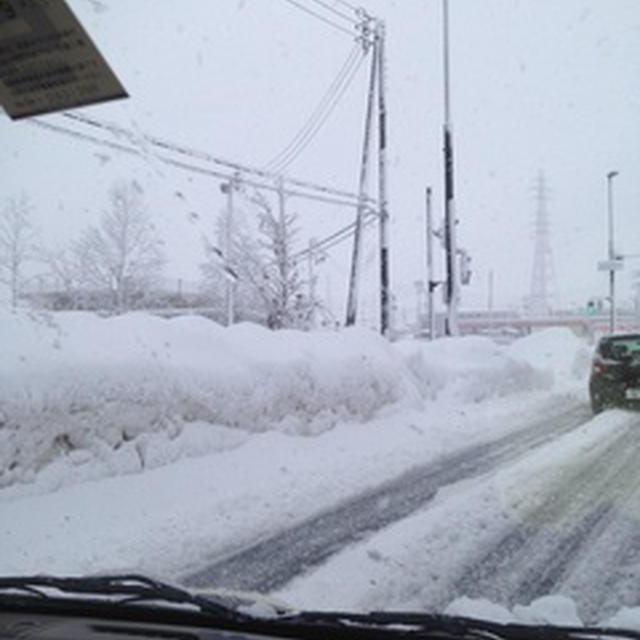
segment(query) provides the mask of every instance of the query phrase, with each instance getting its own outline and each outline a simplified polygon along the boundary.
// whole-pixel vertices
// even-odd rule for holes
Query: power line
[[[58,125],[33,118],[29,121],[32,125],[66,135],[75,139],[79,139],[131,155],[135,155],[144,158],[145,154],[138,148],[116,143]],[[157,160],[167,165],[219,179],[227,182],[235,177],[235,173],[224,172],[199,166],[191,163],[183,162],[165,156],[155,155]],[[353,207],[359,206],[354,201],[331,196],[309,193],[295,189],[284,189],[284,195],[340,206]],[[275,192],[278,191],[278,187],[273,184],[256,180],[247,179],[243,177],[241,182],[250,186]]]
[[[336,88],[336,92],[331,97],[324,112],[317,121],[299,140],[281,160],[275,164],[273,168],[276,172],[280,173],[285,169],[305,150],[328,119],[352,83],[362,63],[364,57],[362,54],[354,63],[343,80],[340,86]]]
[[[217,157],[209,153],[145,134],[141,136],[115,124],[101,121],[82,115],[65,112],[61,114],[68,119],[96,128],[104,130],[117,137],[126,137],[132,144],[137,145],[142,141],[160,149],[202,161],[214,164],[244,174],[254,175],[266,180],[277,180],[280,176],[273,173]],[[314,191],[348,200],[357,200],[358,196],[352,193],[306,181],[288,177],[284,180],[289,184],[305,190]],[[368,198],[369,203],[375,203],[374,198]]]
[[[321,250],[327,251],[337,245],[353,236],[356,224],[352,222],[313,244],[313,247],[304,249],[293,255],[291,259],[298,260],[307,256],[309,254]],[[373,211],[368,211],[363,222],[363,228],[374,222],[377,218],[377,212]]]
[[[337,30],[346,34],[353,38],[354,34],[353,33],[341,25],[328,18],[323,16],[315,11],[308,8],[303,5],[296,0],[283,0],[296,7],[300,10],[310,15],[332,27]]]
[[[27,121],[30,123],[41,128],[64,134],[72,137],[90,142],[132,155],[142,155],[139,149],[133,148],[120,144],[101,139],[94,136],[71,130],[71,129],[33,118]]]
[[[326,107],[327,103],[335,93],[336,89],[355,62],[359,48],[358,44],[355,44],[339,71],[315,109],[295,136],[291,140],[286,147],[270,160],[265,166],[265,170],[269,170],[274,166],[297,145],[300,139],[306,135],[307,130],[311,129]]]
[[[323,7],[337,16],[342,18],[352,24],[358,24],[354,17],[347,14],[337,9],[333,6],[323,0],[310,0]]]
[[[340,4],[356,12],[360,11],[360,9],[346,0],[335,0],[336,4]]]
[[[352,70],[332,102],[323,116],[305,138],[304,142],[301,142],[297,150],[283,163],[276,166],[276,171],[281,172],[285,169],[305,150],[322,127],[331,115],[338,104],[350,86],[361,66],[364,57],[360,57],[355,66]]]

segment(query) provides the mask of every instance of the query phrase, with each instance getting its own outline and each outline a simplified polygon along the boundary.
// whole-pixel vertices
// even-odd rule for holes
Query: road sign
[[[16,119],[95,103],[113,99],[127,97],[127,93],[64,0],[0,0],[0,103],[12,119]]]
[[[598,271],[619,271],[624,269],[624,262],[621,260],[607,260],[605,261],[600,261],[598,264]]]

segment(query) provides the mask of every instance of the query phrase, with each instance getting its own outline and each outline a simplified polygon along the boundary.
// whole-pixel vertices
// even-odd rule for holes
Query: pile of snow
[[[588,373],[591,357],[591,349],[569,329],[558,327],[534,333],[511,344],[507,349],[507,354],[513,357],[524,359],[537,369],[552,377],[556,386],[565,385],[577,382],[582,383]]]
[[[536,599],[529,606],[519,605],[514,606],[512,610],[485,599],[473,599],[465,597],[454,600],[443,612],[448,615],[495,621],[504,624],[514,623],[532,625],[552,625],[574,627],[580,627],[584,625],[579,616],[576,603],[571,598],[561,595],[550,595]]]
[[[547,625],[570,627],[581,627],[585,626],[578,613],[577,605],[572,598],[561,595],[550,595],[536,599],[527,606],[521,605],[514,606],[512,610],[485,599],[458,598],[449,605],[444,612],[447,615],[464,617],[492,621],[504,624]],[[611,617],[598,622],[597,626],[610,629],[621,629],[635,631],[640,631],[640,607],[624,607]]]
[[[512,354],[486,337],[469,336],[460,338],[450,338],[429,342],[410,340],[397,343],[396,347],[415,377],[424,396],[433,400],[445,395],[451,402],[479,402],[492,397],[498,397],[520,392],[552,388],[553,376],[544,369],[539,369],[526,359]]]
[[[0,331],[4,345],[0,368],[0,488],[44,478],[50,486],[150,469],[186,458],[225,451],[244,445],[253,434],[274,430],[297,436],[318,435],[344,422],[368,422],[382,410],[398,407],[420,409],[425,402],[473,403],[521,392],[551,389],[554,378],[550,366],[574,372],[576,355],[583,343],[558,332],[545,332],[507,348],[495,345],[489,338],[472,337],[441,340],[435,342],[409,341],[391,344],[373,332],[353,328],[340,332],[270,331],[257,325],[241,324],[227,329],[197,315],[167,320],[137,312],[107,319],[83,312],[50,314],[0,311]]]
[[[345,420],[367,421],[381,408],[401,401],[418,402],[418,395],[408,373],[387,342],[374,333],[358,330],[312,334],[292,331],[272,332],[259,326],[243,324],[227,329],[198,316],[167,320],[139,313],[105,319],[89,313],[36,314],[0,312],[0,333],[3,337],[3,356],[0,362],[0,487],[32,479],[36,473],[54,463],[73,467],[90,465],[96,477],[130,472],[163,464],[186,456],[226,449],[243,443],[249,433],[275,429],[302,435],[322,432]]]

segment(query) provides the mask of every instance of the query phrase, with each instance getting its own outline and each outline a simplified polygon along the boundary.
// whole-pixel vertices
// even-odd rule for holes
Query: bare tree
[[[257,231],[252,234],[242,216],[236,216],[236,221],[231,230],[231,240],[230,255],[221,260],[220,252],[206,248],[208,261],[201,266],[204,275],[210,283],[219,285],[228,275],[222,267],[222,262],[230,266],[237,277],[235,288],[236,307],[239,317],[255,316],[257,311],[263,322],[272,328],[304,328],[310,324],[311,308],[307,297],[303,292],[304,282],[300,276],[299,268],[292,255],[297,232],[297,216],[284,211],[284,203],[281,199],[276,214],[270,201],[261,193],[256,191],[250,194],[245,194],[256,209],[258,224]],[[226,234],[227,215],[223,213],[218,220],[218,234],[221,243]]]
[[[78,308],[81,292],[80,288],[81,274],[75,255],[68,248],[58,248],[54,250],[42,248],[41,252],[43,261],[48,268],[48,279],[52,284],[54,291],[52,295],[55,300],[55,305],[61,305],[65,308],[72,309]]]
[[[137,183],[117,183],[109,192],[111,208],[103,215],[99,226],[89,227],[73,246],[73,254],[81,275],[83,287],[111,291],[113,306],[121,312],[128,308],[133,294],[143,295],[160,274],[166,261],[163,249],[163,243],[143,205],[141,189]]]
[[[226,211],[221,212],[217,218],[215,235],[210,238],[203,232],[203,246],[206,259],[200,266],[210,304],[216,308],[221,322],[226,318],[226,290],[229,283],[233,288],[235,316],[237,320],[249,320],[266,323],[266,311],[262,300],[253,284],[253,278],[247,277],[254,271],[260,271],[261,265],[254,262],[259,249],[249,230],[245,212],[241,209],[236,209],[231,220]],[[226,247],[228,238],[231,246]],[[231,225],[228,233],[226,227]]]
[[[13,197],[8,199],[0,215],[0,281],[8,285],[11,293],[11,305],[15,309],[24,279],[23,269],[24,265],[33,255],[32,251],[36,236],[30,219],[31,207],[26,195],[22,194],[19,198]]]

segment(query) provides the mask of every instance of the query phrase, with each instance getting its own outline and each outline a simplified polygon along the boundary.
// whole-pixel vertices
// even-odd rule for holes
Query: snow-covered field
[[[131,570],[175,580],[229,549],[299,522],[325,508],[453,450],[501,436],[534,416],[552,415],[566,404],[585,402],[590,346],[565,329],[546,330],[502,347],[485,338],[473,337],[427,342],[409,340],[391,344],[364,329],[320,333],[272,332],[248,324],[225,329],[197,316],[166,320],[138,314],[106,319],[83,313],[39,314],[0,312],[0,332],[4,343],[0,373],[0,574],[44,572],[70,574]],[[437,504],[379,533],[366,547],[343,551],[318,570],[290,585],[281,595],[297,606],[351,605],[358,608],[419,606],[416,572],[403,572],[425,520],[438,517],[442,530],[459,528],[463,515],[482,535],[482,514],[490,491],[480,482],[453,512]],[[477,600],[459,600],[448,606],[451,612],[517,619],[572,622],[577,615],[569,602],[554,597],[511,612]],[[580,449],[589,450],[621,428],[618,420],[603,415],[576,434],[567,434],[552,455],[541,451],[537,464],[542,466]],[[515,487],[526,469],[515,467],[485,482],[502,491]],[[348,596],[326,585],[356,571]],[[634,611],[619,614],[631,625]],[[431,543],[446,544],[446,536]]]

